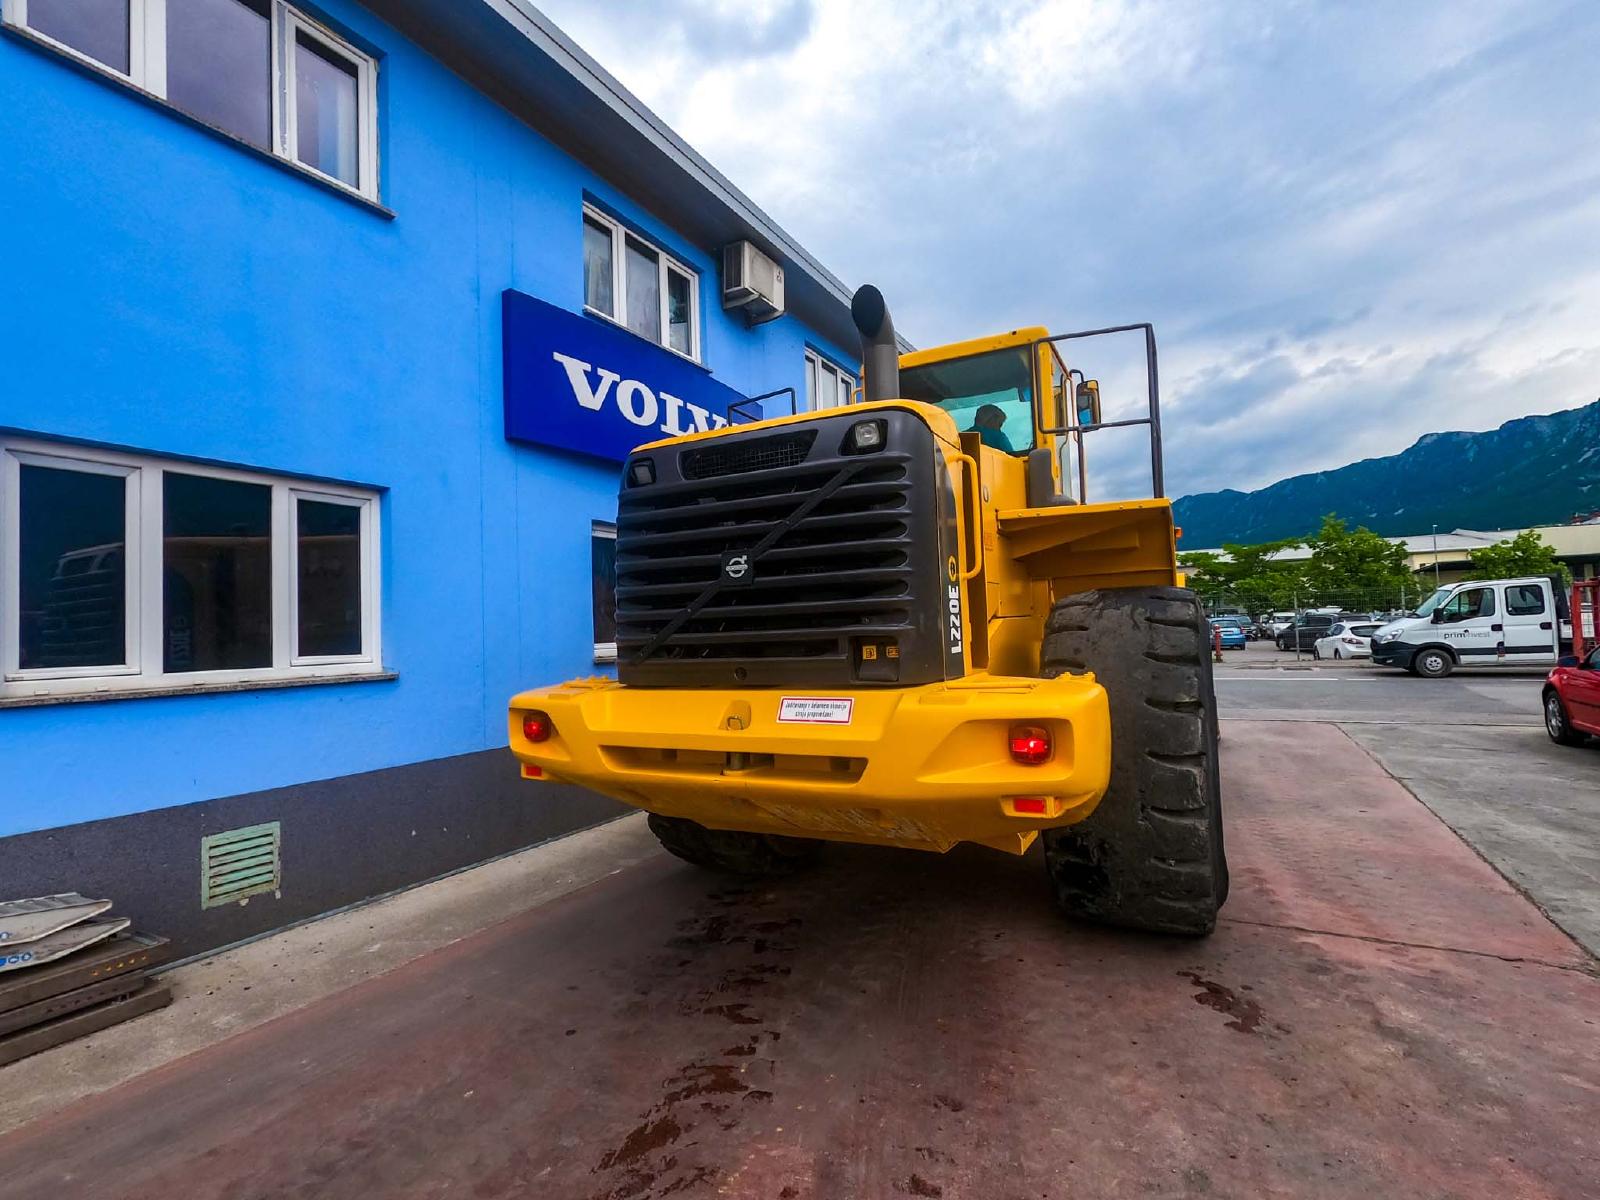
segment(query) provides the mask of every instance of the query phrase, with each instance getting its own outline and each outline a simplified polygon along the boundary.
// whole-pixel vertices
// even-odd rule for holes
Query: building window
[[[593,522],[591,526],[591,545],[594,651],[595,662],[614,662],[617,656],[615,611],[617,578],[616,565],[616,528],[609,523]]]
[[[0,699],[80,694],[380,673],[377,508],[375,493],[137,456],[7,440],[0,442]]]
[[[636,334],[692,360],[700,361],[699,322],[699,274],[599,211],[585,205],[583,212],[584,308],[624,326]]]
[[[281,0],[7,0],[4,20],[42,37],[65,52],[111,72],[224,133],[300,165],[372,200],[377,198],[376,61]]]
[[[835,364],[809,349],[805,353],[807,410],[814,411],[846,405],[851,402],[855,385],[854,377]]]

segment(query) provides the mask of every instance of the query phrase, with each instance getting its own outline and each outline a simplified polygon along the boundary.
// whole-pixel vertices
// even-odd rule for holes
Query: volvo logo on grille
[[[747,584],[754,579],[754,569],[747,551],[723,555],[721,567],[723,577],[730,584]]]

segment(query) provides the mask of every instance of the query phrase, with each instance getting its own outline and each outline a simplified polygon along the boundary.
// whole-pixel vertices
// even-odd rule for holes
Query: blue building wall
[[[581,205],[588,195],[700,270],[703,360],[717,378],[746,393],[802,384],[804,344],[853,360],[791,317],[752,330],[720,308],[712,248],[691,245],[650,216],[650,197],[623,195],[359,6],[334,0],[315,11],[380,55],[382,200],[394,218],[317,185],[11,37],[0,44],[0,282],[5,350],[0,357],[0,428],[383,488],[383,656],[398,681],[0,709],[0,837],[481,751],[504,745],[505,700],[521,686],[591,672],[590,521],[613,516],[616,465],[507,443],[502,426],[500,296],[508,286],[576,311],[582,298]]]

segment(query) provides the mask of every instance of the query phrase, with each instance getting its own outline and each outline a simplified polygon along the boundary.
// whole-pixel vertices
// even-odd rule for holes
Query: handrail
[[[1039,338],[1030,344],[1034,372],[1039,372],[1037,348],[1055,343],[1125,332],[1143,331],[1145,337],[1148,389],[1148,413],[1145,418],[1078,425],[1075,394],[1073,398],[1072,422],[1065,426],[1053,427],[1041,419],[1038,425],[1043,433],[1064,435],[1077,439],[1079,467],[1079,501],[1087,504],[1086,483],[1086,466],[1083,451],[1083,434],[1101,429],[1146,425],[1151,428],[1151,467],[1154,498],[1164,498],[1164,470],[1159,403],[1159,372],[1155,336],[1151,323],[1136,323]],[[1035,377],[1034,397],[1040,413],[1044,415],[1043,391],[1048,381]]]
[[[964,583],[973,579],[981,572],[983,565],[983,538],[979,467],[978,462],[969,455],[962,453],[958,455],[965,469],[970,467],[971,485],[967,492],[971,517],[970,526],[973,532],[974,562],[970,569],[961,574],[960,581]]]
[[[793,386],[781,388],[754,396],[746,397],[728,404],[727,414],[730,419],[736,414],[753,423],[765,418],[742,410],[745,406],[787,394],[790,400],[791,416],[798,415],[798,398],[795,388]]]

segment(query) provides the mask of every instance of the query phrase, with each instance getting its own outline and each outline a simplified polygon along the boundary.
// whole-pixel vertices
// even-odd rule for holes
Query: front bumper
[[[1416,651],[1413,647],[1397,640],[1392,642],[1381,643],[1373,642],[1370,649],[1372,661],[1378,665],[1409,668]]]
[[[510,702],[509,741],[526,777],[578,784],[648,811],[691,819],[709,827],[943,850],[960,841],[974,841],[1021,853],[1041,828],[1070,824],[1089,816],[1108,784],[1111,748],[1107,694],[1090,674],[1043,679],[977,676],[919,687],[804,694],[808,697],[850,702],[848,723],[828,724],[779,720],[781,702],[801,692],[628,688],[606,679],[580,680],[520,694]],[[1053,757],[1037,767],[1018,764],[1009,757],[1009,729],[1018,723],[1046,726],[1052,735]],[[531,744],[523,734],[524,715],[532,709],[548,714],[555,731],[548,741]],[[1042,813],[1017,813],[1018,798],[1044,802]]]

